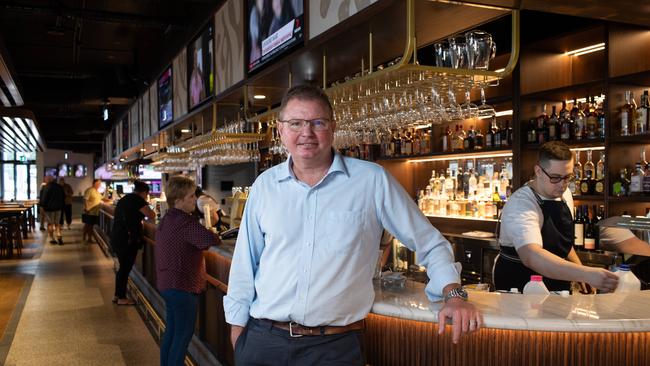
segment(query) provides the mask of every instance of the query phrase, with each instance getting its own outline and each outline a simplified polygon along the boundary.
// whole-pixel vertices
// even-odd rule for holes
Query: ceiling
[[[0,118],[0,149],[11,144],[11,133],[21,121],[35,121],[38,130],[22,138],[25,145],[32,142],[49,147],[81,152],[100,152],[105,135],[115,121],[125,113],[128,107],[146,88],[225,0],[143,0],[137,1],[115,0],[0,0],[0,117],[8,115],[9,108],[30,111],[34,115],[12,112],[12,124]],[[599,0],[566,1],[552,0],[467,0],[480,7],[494,5],[629,23],[650,27],[650,4],[633,0],[603,1]],[[581,25],[580,18],[556,17],[551,20],[547,16],[530,16],[522,27],[522,42],[535,41],[534,34],[547,35],[549,23],[559,23],[552,28]],[[269,69],[269,77],[262,70],[255,85],[275,88],[284,86],[287,72],[276,72]],[[317,61],[322,53],[317,41],[312,47],[296,56],[295,67],[303,69],[302,59],[314,52]],[[394,19],[381,22],[376,31],[378,38],[382,27],[390,33],[403,23]],[[345,65],[339,76],[343,77],[350,69],[343,60],[337,60],[327,73],[336,77],[336,65]],[[108,103],[110,112],[109,122],[102,119],[102,106]],[[444,33],[444,24],[431,24],[434,30]],[[501,22],[508,37],[509,22],[505,19]],[[341,57],[352,51],[340,50]],[[358,23],[373,23],[359,18]],[[455,0],[438,0],[455,4]]]
[[[48,147],[83,152],[100,153],[104,137],[113,122],[125,112],[127,108],[211,15],[223,1],[217,0],[144,0],[136,1],[114,0],[38,0],[8,1],[0,0],[0,106],[16,107],[33,112],[42,138]],[[102,108],[108,102],[110,115],[109,121],[103,121]],[[1,126],[0,134],[6,135],[7,126]]]

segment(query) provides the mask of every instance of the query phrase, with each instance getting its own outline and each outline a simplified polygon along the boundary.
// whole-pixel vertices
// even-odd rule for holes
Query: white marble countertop
[[[483,315],[484,327],[491,328],[524,330],[579,332],[627,332],[650,331],[650,290],[626,294],[577,295],[566,297],[555,295],[528,295],[469,291],[469,300],[479,308]],[[371,311],[375,314],[428,322],[438,322],[437,313],[442,306],[442,301],[430,302],[424,293],[424,284],[408,281],[405,288],[382,289],[375,282],[375,301]]]

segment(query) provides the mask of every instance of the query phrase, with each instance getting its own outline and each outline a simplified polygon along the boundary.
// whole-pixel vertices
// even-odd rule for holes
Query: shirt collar
[[[342,155],[336,150],[332,149],[334,155],[332,163],[329,168],[325,178],[331,174],[338,172],[342,173],[349,177],[349,173]],[[288,159],[278,167],[278,171],[276,177],[279,182],[292,178],[297,180],[291,168],[292,164],[292,157],[289,155]]]

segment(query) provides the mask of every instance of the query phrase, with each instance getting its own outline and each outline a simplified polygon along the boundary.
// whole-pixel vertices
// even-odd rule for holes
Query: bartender
[[[572,153],[567,145],[558,141],[544,143],[539,150],[538,161],[534,168],[535,176],[510,197],[501,213],[499,242],[500,252],[495,261],[493,273],[496,290],[509,290],[514,287],[521,291],[532,275],[543,275],[546,287],[551,291],[570,290],[570,281],[586,283],[604,292],[609,292],[616,289],[618,282],[618,276],[606,269],[583,266],[573,247],[574,240],[573,201],[567,183],[573,179],[574,163]]]

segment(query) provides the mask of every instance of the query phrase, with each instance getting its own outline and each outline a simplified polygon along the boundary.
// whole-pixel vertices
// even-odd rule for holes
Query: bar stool
[[[8,224],[6,221],[2,220],[0,222],[0,257],[9,257],[9,239],[7,234],[8,232]]]
[[[13,253],[13,249],[16,249],[16,252],[20,257],[22,254],[23,243],[22,238],[22,219],[15,217],[10,217],[8,223],[8,230],[7,235],[9,238],[8,242],[10,246],[9,251],[11,256]]]

